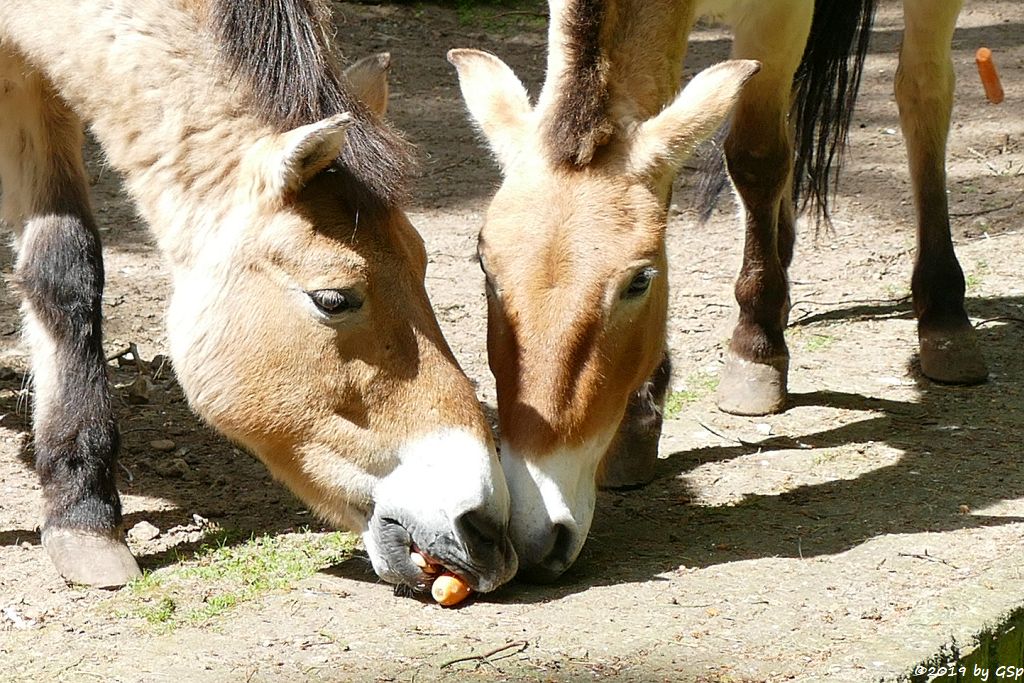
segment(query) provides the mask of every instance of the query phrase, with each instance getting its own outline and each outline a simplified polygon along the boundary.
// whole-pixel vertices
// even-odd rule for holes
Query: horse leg
[[[905,31],[895,83],[895,92],[908,154],[911,180],[918,221],[916,261],[912,279],[913,304],[917,316],[921,369],[928,378],[944,382],[969,384],[985,381],[987,369],[979,348],[976,335],[964,308],[965,279],[955,254],[951,237],[946,190],[945,155],[953,99],[954,77],[950,53],[953,30],[963,1],[936,3],[925,0],[904,0]]]
[[[654,373],[631,398],[619,429],[598,470],[597,483],[599,487],[609,489],[642,486],[653,480],[663,419],[663,408],[671,373],[670,358],[666,354]]]
[[[757,15],[746,17],[735,26],[734,57],[760,59],[763,69],[744,87],[725,144],[726,163],[743,208],[745,239],[742,266],[734,289],[740,312],[726,356],[726,363],[717,393],[718,407],[727,412],[745,415],[759,415],[781,411],[786,403],[789,355],[784,336],[789,306],[787,269],[792,256],[794,231],[790,192],[793,161],[793,143],[788,120],[792,80],[810,27],[812,3],[806,2],[799,6],[789,3],[763,3]],[[773,27],[769,35],[764,32],[765,25]]]
[[[46,509],[41,541],[59,572],[67,581],[101,587],[119,586],[141,573],[122,536],[120,503],[115,478],[118,433],[112,410],[101,338],[101,300],[104,275],[99,238],[90,209],[82,154],[82,124],[36,71],[10,53],[0,52],[0,181],[4,190],[0,216],[15,229],[17,249],[16,279],[22,295],[25,330],[31,354],[34,396],[33,417],[36,466],[44,491]]]

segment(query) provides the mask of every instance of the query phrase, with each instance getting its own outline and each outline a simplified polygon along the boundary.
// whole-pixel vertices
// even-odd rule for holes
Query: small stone
[[[138,375],[134,381],[126,388],[128,404],[137,405],[149,403],[151,392],[153,385],[149,377],[144,375]]]
[[[0,381],[8,381],[16,378],[18,374],[14,369],[8,366],[2,366],[0,369]]]
[[[176,446],[175,442],[169,439],[158,439],[150,442],[149,446],[153,449],[160,452],[169,452],[174,450]]]
[[[140,521],[129,530],[128,535],[132,540],[147,542],[157,538],[161,532],[159,528],[146,521]]]
[[[155,467],[160,475],[173,478],[184,478],[190,473],[190,468],[186,462],[180,458],[174,458],[167,462],[159,464]]]

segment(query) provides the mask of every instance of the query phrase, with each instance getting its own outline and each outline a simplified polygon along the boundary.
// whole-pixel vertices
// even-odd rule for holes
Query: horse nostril
[[[459,516],[455,522],[455,530],[473,555],[480,553],[490,552],[504,544],[506,536],[506,524],[491,517],[485,512],[478,510],[472,510]]]
[[[564,524],[558,523],[553,526],[552,531],[553,540],[549,552],[543,563],[549,566],[556,566],[565,567],[569,565],[574,539],[572,530]]]
[[[546,551],[540,561],[534,564],[522,565],[520,569],[520,575],[528,581],[536,583],[550,583],[558,579],[568,568],[574,559],[575,535],[572,526],[556,522],[548,531]]]

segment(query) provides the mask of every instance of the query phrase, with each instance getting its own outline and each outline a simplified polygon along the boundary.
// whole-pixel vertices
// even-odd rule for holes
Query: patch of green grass
[[[184,625],[204,624],[237,606],[270,591],[282,590],[328,566],[334,565],[351,556],[357,542],[357,536],[346,532],[316,533],[307,532],[255,537],[239,542],[233,542],[237,535],[221,532],[213,541],[201,547],[193,556],[181,559],[180,564],[145,574],[129,586],[116,601],[115,608],[124,616],[144,619],[150,625],[171,629]]]
[[[538,0],[453,0],[460,24],[471,25],[490,31],[498,32],[512,28],[543,28],[546,24],[546,5]]]
[[[809,352],[817,352],[826,350],[834,344],[837,340],[837,338],[831,335],[825,334],[817,334],[817,333],[810,336],[805,343],[805,349]]]
[[[966,291],[976,290],[982,283],[985,275],[989,269],[986,261],[982,260],[976,262],[972,271],[966,275],[965,280]]]
[[[676,419],[688,405],[696,402],[715,391],[719,382],[718,377],[709,373],[699,372],[688,377],[685,383],[685,388],[671,393],[666,397],[663,412],[664,419]]]

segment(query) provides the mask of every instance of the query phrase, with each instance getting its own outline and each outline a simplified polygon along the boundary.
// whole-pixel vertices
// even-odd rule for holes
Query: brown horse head
[[[261,134],[245,151],[223,221],[178,275],[170,313],[172,353],[179,376],[194,408],[222,432],[255,452],[274,474],[322,516],[339,525],[360,531],[374,568],[383,579],[422,588],[431,580],[409,557],[414,548],[463,575],[477,591],[492,590],[515,574],[516,556],[507,538],[509,497],[489,431],[472,388],[442,336],[424,286],[427,258],[422,240],[400,208],[403,144],[382,121],[386,99],[386,57],[358,63],[346,80],[354,95],[339,114]]]
[[[663,109],[647,117],[636,117],[637,107],[586,92],[588,79],[563,78],[555,85],[550,77],[536,109],[514,73],[495,56],[474,50],[453,50],[448,56],[458,70],[462,91],[471,116],[487,139],[502,169],[503,181],[490,206],[479,239],[479,257],[487,282],[489,363],[496,380],[502,442],[502,461],[512,496],[511,534],[523,569],[537,578],[555,578],[576,560],[593,520],[597,472],[621,422],[629,399],[654,371],[663,357],[668,295],[665,240],[668,201],[672,178],[693,149],[716,130],[727,115],[743,83],[759,68],[756,62],[729,61],[702,72]]]

